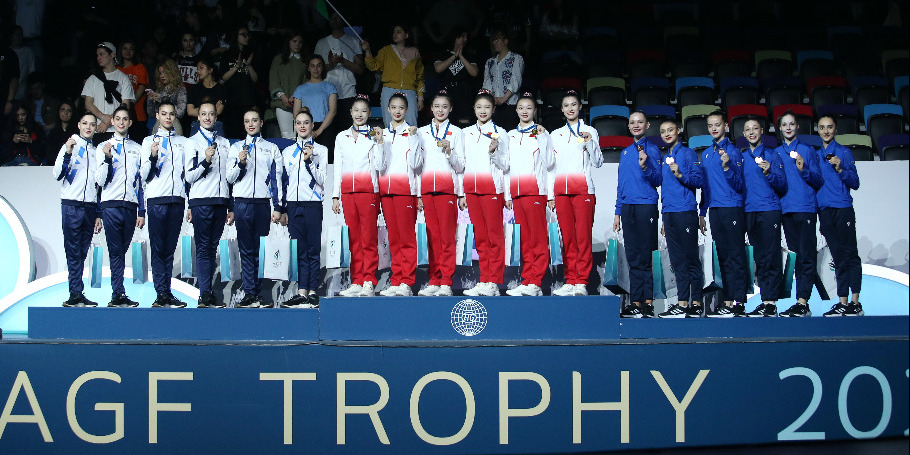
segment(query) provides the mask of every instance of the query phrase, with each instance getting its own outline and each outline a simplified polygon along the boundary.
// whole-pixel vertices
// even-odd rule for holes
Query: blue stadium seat
[[[624,106],[608,105],[592,106],[589,113],[589,124],[598,130],[598,136],[629,136],[628,121],[630,113],[629,107]]]
[[[714,88],[714,82],[711,78],[705,77],[682,77],[675,80],[677,104],[681,106],[696,104],[713,104],[715,99]]]
[[[861,112],[866,106],[872,104],[887,104],[891,102],[890,94],[890,87],[886,78],[879,76],[862,76],[849,79],[848,84],[853,98],[853,102]]]
[[[799,141],[804,144],[809,145],[815,148],[818,148],[822,147],[823,143],[820,136],[811,134],[800,134],[798,137]]]
[[[845,104],[841,105],[831,105],[821,106],[817,109],[816,113],[818,117],[825,115],[832,116],[835,120],[837,128],[839,134],[855,134],[859,132],[859,111],[856,105],[850,104]]]
[[[892,104],[876,104],[866,106],[864,110],[864,118],[867,134],[872,138],[873,144],[875,149],[881,151],[882,148],[878,141],[880,137],[884,136],[904,133],[904,124],[902,108],[900,106]]]
[[[803,80],[797,77],[779,77],[777,78],[761,79],[760,81],[765,92],[766,104],[771,111],[779,105],[792,104],[801,104],[804,85]]]
[[[906,160],[910,159],[910,135],[901,133],[902,134],[890,134],[879,137],[878,144],[879,156],[882,161],[899,160]]]
[[[649,106],[641,106],[637,108],[648,118],[650,125],[646,133],[647,136],[655,136],[659,134],[660,125],[663,121],[676,118],[676,111],[672,106],[660,105],[653,105]]]
[[[646,105],[665,105],[669,104],[669,82],[666,78],[660,77],[641,77],[639,78],[632,78],[630,82],[631,97],[635,106]]]
[[[893,104],[877,104],[866,106],[863,112],[864,118],[864,122],[868,126],[870,119],[876,116],[888,116],[890,115],[901,116],[902,114],[900,106]]]
[[[758,79],[751,77],[725,77],[720,80],[721,103],[727,107],[744,104],[757,104],[760,100]]]
[[[713,144],[713,138],[709,135],[699,135],[688,138],[688,147],[698,152],[705,149]]]
[[[833,52],[824,50],[806,50],[797,53],[797,67],[804,80],[808,80],[814,77],[827,76],[832,76],[836,74],[836,71]]]

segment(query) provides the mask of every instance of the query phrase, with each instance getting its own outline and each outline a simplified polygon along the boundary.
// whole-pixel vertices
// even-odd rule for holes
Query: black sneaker
[[[319,306],[319,298],[317,294],[313,293],[312,293],[307,296],[307,303],[308,303],[314,308],[318,308]]]
[[[804,303],[797,303],[792,306],[788,309],[784,311],[779,314],[780,317],[811,317],[812,314],[808,305]]]
[[[707,314],[707,318],[731,318],[736,317],[736,313],[734,312],[733,307],[729,307],[724,304],[720,304],[718,308],[714,312]]]
[[[857,302],[855,303],[851,302],[848,306],[845,316],[864,316],[864,311],[861,303]]]
[[[138,302],[130,300],[125,294],[113,295],[111,302],[108,303],[107,307],[126,307],[124,308],[138,307]]]
[[[261,308],[271,308],[275,307],[274,302],[268,302],[264,301],[259,295],[255,296],[258,302],[258,307]]]
[[[773,317],[777,316],[777,309],[775,304],[772,304],[763,302],[756,307],[753,311],[746,313],[746,317]]]
[[[641,313],[643,318],[653,318],[655,317],[654,308],[652,304],[644,303],[643,303],[640,308]]]
[[[847,316],[846,311],[847,312],[850,304],[844,304],[839,302],[832,306],[830,310],[822,314],[825,317],[834,317]]]
[[[678,304],[673,304],[665,312],[658,314],[658,318],[684,318],[688,317],[689,306],[683,307]]]
[[[746,317],[746,313],[744,304],[742,303],[737,302],[731,307],[731,311],[734,313],[734,317]]]
[[[285,301],[279,305],[283,308],[293,308],[300,307],[308,302],[307,296],[297,294]]]
[[[703,309],[702,305],[697,305],[691,304],[687,307],[683,307],[686,312],[685,318],[701,318],[703,315]]]
[[[256,296],[252,294],[246,294],[240,302],[236,303],[235,308],[253,308],[258,307],[259,303]]]
[[[170,307],[173,308],[185,308],[187,305],[187,303],[182,301],[178,299],[172,294],[169,293],[168,295],[170,303]]]
[[[219,305],[215,298],[213,291],[207,291],[201,293],[199,298],[197,302],[197,308],[210,308],[223,307],[223,304]]]
[[[170,298],[168,294],[158,294],[155,300],[151,306],[155,308],[165,308],[169,307],[170,302]]]
[[[636,304],[630,304],[623,308],[620,315],[621,318],[643,318],[644,316],[641,310]]]
[[[81,299],[84,307],[97,307],[97,303],[86,298],[84,294],[81,294]]]
[[[65,307],[84,307],[83,300],[83,295],[80,293],[73,293],[71,292],[68,300],[64,301],[62,305]]]

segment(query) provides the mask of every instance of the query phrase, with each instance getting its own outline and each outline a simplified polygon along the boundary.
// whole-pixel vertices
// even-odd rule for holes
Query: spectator
[[[111,114],[121,104],[132,105],[135,98],[129,77],[115,67],[115,60],[116,48],[111,42],[104,42],[96,46],[96,61],[98,65],[93,69],[92,73],[85,82],[81,95],[85,97],[85,108],[95,115],[99,122],[96,132],[104,132],[111,128]],[[98,138],[99,142],[106,140],[106,137]]]
[[[338,112],[349,112],[354,103],[356,94],[356,76],[362,74],[365,68],[363,56],[359,41],[354,37],[345,34],[344,29],[345,23],[338,13],[332,13],[330,17],[331,34],[320,39],[315,46],[314,53],[320,55],[327,64],[327,73],[326,80],[334,85],[338,94]],[[341,122],[337,122],[326,133],[333,138],[342,129]],[[334,141],[328,141],[332,144],[326,144],[330,151],[329,162],[333,160]]]
[[[216,110],[216,114],[220,116],[224,109],[224,101],[227,95],[223,85],[218,82],[214,75],[215,66],[209,58],[202,58],[197,64],[197,72],[199,76],[199,83],[191,87],[188,93],[187,112],[189,117],[193,120],[190,127],[190,136],[195,135],[199,128],[199,123],[197,119],[199,115],[199,109],[203,103],[208,102],[214,103]],[[213,129],[219,136],[225,137],[223,121],[217,120]]]
[[[45,83],[42,74],[38,72],[32,72],[26,79],[27,92],[23,104],[29,112],[34,113],[35,120],[46,131],[51,128],[56,121],[57,111],[59,104],[58,100],[45,94]]]
[[[294,118],[307,106],[313,122],[311,137],[318,140],[322,144],[334,142],[334,136],[323,134],[331,126],[338,111],[336,86],[325,80],[326,74],[325,63],[319,54],[311,56],[308,62],[308,78],[307,82],[297,87],[293,94],[293,112]]]
[[[69,99],[62,102],[57,110],[56,121],[47,132],[46,151],[52,152],[46,155],[46,164],[52,164],[52,159],[56,158],[56,154],[67,140],[73,135],[78,133],[77,122],[73,120],[73,116],[75,107],[75,103]]]
[[[23,105],[16,103],[14,110],[15,115],[10,117],[4,130],[2,143],[5,166],[35,166],[43,164],[45,159],[44,138],[44,132],[42,127],[36,123],[32,115]]]
[[[132,117],[135,121],[130,127],[131,132],[138,138],[145,136],[147,117],[145,106],[147,95],[146,90],[149,86],[149,77],[146,66],[137,59],[135,42],[130,40],[124,40],[120,46],[120,56],[118,69],[129,77],[133,91],[137,100],[131,109]]]
[[[23,28],[17,25],[13,27],[10,37],[10,48],[17,54],[19,61],[19,67],[20,81],[24,79],[30,74],[36,70],[36,61],[34,53],[32,49],[24,45],[23,32]],[[19,100],[24,99],[26,90],[26,84],[20,84],[16,93],[15,99]]]
[[[230,48],[223,54],[219,68],[223,73],[221,80],[227,94],[227,112],[225,116],[227,137],[238,138],[246,137],[243,128],[243,115],[250,109],[259,110],[254,84],[258,81],[258,75],[253,65],[254,55],[251,48],[250,31],[245,27],[239,27],[231,37],[232,43]]]
[[[475,55],[472,48],[468,47],[468,34],[465,28],[457,27],[452,30],[439,59],[435,61],[434,68],[439,78],[441,88],[446,90],[453,101],[453,111],[450,117],[456,122],[465,124],[472,123],[473,112],[472,105],[472,98],[477,91],[479,69],[474,60]]]
[[[294,105],[293,94],[295,89],[304,82],[307,68],[300,55],[303,45],[303,37],[299,34],[292,34],[285,42],[283,52],[275,56],[272,61],[269,74],[269,89],[271,100],[270,109],[266,114],[266,122],[276,118],[282,138],[291,139],[297,137],[294,128],[294,116],[292,112]]]
[[[187,100],[187,93],[175,61],[170,58],[157,67],[156,90],[148,92],[147,111],[149,115],[149,132],[154,132],[158,130],[157,122],[152,120],[161,104],[173,104],[176,112],[176,116],[178,120],[183,118],[186,112]],[[174,132],[178,135],[183,135],[182,127],[179,121],[174,123]]]
[[[491,46],[495,55],[486,61],[484,75],[483,88],[492,91],[497,108],[494,117],[495,123],[509,130],[514,128],[517,124],[517,118],[514,113],[518,97],[517,92],[521,86],[524,67],[524,61],[521,55],[509,51],[509,39],[506,31],[501,29],[493,32],[491,36]]]
[[[397,92],[403,93],[407,97],[409,106],[416,106],[416,109],[408,110],[406,114],[406,122],[415,127],[417,123],[417,112],[423,109],[424,93],[424,83],[423,79],[424,65],[417,48],[413,46],[405,26],[397,24],[392,27],[392,44],[383,47],[374,58],[368,41],[362,41],[361,46],[366,55],[365,62],[370,71],[380,72],[383,86],[381,94],[381,106],[387,106],[391,96]],[[391,121],[391,115],[386,108],[383,112],[384,124],[388,125]]]
[[[181,50],[174,55],[183,83],[188,87],[194,85],[198,82],[198,76],[196,66],[199,58],[197,50],[196,39],[192,32],[187,31],[182,34],[181,39]]]

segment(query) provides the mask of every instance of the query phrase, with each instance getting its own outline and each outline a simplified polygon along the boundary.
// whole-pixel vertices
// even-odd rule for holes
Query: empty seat
[[[750,77],[727,77],[720,80],[721,103],[727,107],[743,104],[758,104],[760,98],[758,82],[756,78]]]
[[[822,147],[823,142],[820,136],[812,134],[799,134],[798,137],[799,141],[816,149]]]
[[[802,134],[812,134],[813,128],[813,111],[810,106],[798,104],[792,104],[790,105],[784,105],[776,106],[772,112],[772,116],[775,127],[778,125],[780,117],[787,111],[792,111],[796,118],[799,126],[799,132]]]
[[[633,138],[629,136],[601,136],[599,139],[600,148],[604,158],[604,161],[610,163],[618,163],[623,149],[633,144]]]
[[[799,72],[806,81],[814,77],[827,76],[832,76],[836,74],[836,71],[833,52],[824,50],[806,50],[797,53],[797,65]]]
[[[910,159],[910,135],[901,133],[902,134],[890,134],[884,135],[878,138],[878,148],[881,161],[899,160],[906,160]]]
[[[908,106],[908,89],[909,78],[905,75],[894,78],[894,85],[895,95],[898,102],[902,107],[905,119],[908,119],[908,110],[910,110],[910,106]]]
[[[695,51],[681,51],[673,55],[670,64],[670,72],[673,76],[678,78],[685,77],[706,77],[710,73],[707,62],[703,60],[701,50]]]
[[[752,74],[752,59],[749,53],[744,50],[725,50],[715,52],[712,57],[714,70],[714,75],[717,80],[721,80],[730,77],[750,77]]]
[[[683,106],[697,104],[712,104],[715,100],[714,83],[712,79],[707,77],[684,77],[676,79],[675,83],[676,87],[676,97],[678,105]]]
[[[613,77],[596,77],[587,80],[587,98],[590,106],[603,105],[624,105],[626,101],[625,81],[621,78]]]
[[[675,110],[672,106],[660,105],[653,105],[649,106],[641,106],[636,109],[645,114],[650,124],[650,126],[646,132],[646,136],[655,136],[659,135],[660,124],[667,120],[676,119],[676,114]]]
[[[692,105],[682,107],[681,116],[684,130],[689,137],[709,134],[708,133],[706,118],[719,107],[712,105]]]
[[[787,104],[801,104],[803,96],[803,83],[802,79],[795,77],[783,77],[779,78],[773,78],[760,80],[765,94],[766,104],[771,111],[777,106]]]
[[[855,160],[860,161],[874,161],[875,150],[873,148],[871,139],[868,135],[862,134],[839,134],[834,137],[836,142],[850,149]]]
[[[666,73],[666,56],[663,51],[651,50],[637,50],[628,52],[627,63],[629,78],[656,78],[663,77]]]
[[[862,76],[852,78],[848,80],[848,85],[852,94],[854,103],[861,113],[866,105],[875,104],[885,104],[890,103],[890,87],[886,78],[879,76]]]
[[[899,134],[904,132],[904,125],[902,109],[900,106],[892,104],[877,104],[866,106],[863,113],[867,133],[872,139],[874,148],[880,151],[881,147],[878,141],[879,137],[887,135]]]
[[[792,76],[792,56],[790,52],[785,50],[760,50],[755,52],[755,58],[756,78],[761,79]]]
[[[635,78],[631,79],[630,86],[634,106],[647,105],[665,105],[669,104],[669,82],[666,78],[660,77],[644,77],[640,78]]]
[[[847,88],[846,80],[840,77],[832,76],[822,76],[809,79],[807,83],[807,89],[809,93],[810,103],[815,111],[819,106],[837,104],[845,104],[847,100]]]
[[[905,48],[903,49],[896,49],[886,50],[882,52],[882,67],[884,76],[890,80],[892,80],[898,76],[907,75],[910,70],[910,50]],[[906,41],[904,43],[906,46]]]
[[[839,133],[844,134],[854,134],[859,132],[859,111],[856,105],[848,104],[842,105],[833,105],[821,106],[816,110],[817,118],[826,115],[834,118]]]
[[[598,136],[618,136],[629,135],[628,124],[630,112],[629,108],[625,106],[607,105],[591,106],[589,123],[598,131]]]
[[[729,120],[730,136],[735,138],[743,135],[744,127],[745,123],[749,120],[758,120],[765,132],[769,131],[769,122],[767,108],[761,105],[749,104],[745,104],[728,107],[727,113]]]
[[[548,107],[540,110],[538,115],[540,124],[544,126],[549,131],[553,131],[565,125],[566,124],[566,120],[560,109],[556,107]]]
[[[662,153],[667,152],[668,146],[659,135],[650,135],[645,138],[649,142],[660,149]]]
[[[829,47],[835,54],[836,59],[840,60],[848,58],[862,53],[865,46],[864,39],[861,28],[854,26],[834,26],[829,28],[827,32]]]
[[[695,136],[689,136],[687,143],[687,146],[697,152],[701,151],[708,147],[712,146],[713,142],[712,136],[708,135],[697,135]]]
[[[573,77],[551,77],[541,81],[540,88],[541,98],[543,102],[544,106],[561,106],[562,99],[568,90],[573,90],[580,95],[583,93],[582,86],[582,82],[579,78]]]
[[[767,148],[773,149],[779,146],[780,142],[775,136],[768,134],[764,134],[761,138],[763,145]],[[740,150],[744,150],[749,147],[748,141],[745,137],[740,135],[735,140],[735,144]]]

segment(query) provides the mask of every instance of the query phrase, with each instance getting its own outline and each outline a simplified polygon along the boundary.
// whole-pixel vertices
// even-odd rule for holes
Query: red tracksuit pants
[[[455,269],[457,218],[457,199],[454,194],[434,193],[430,193],[422,195],[427,231],[429,285],[452,285],[452,279]]]
[[[415,283],[415,274],[417,263],[416,227],[417,211],[416,197],[411,195],[385,195],[380,197],[382,210],[388,233],[391,256],[391,271],[390,286],[397,286],[404,283],[412,287]]]
[[[479,258],[480,274],[479,282],[502,284],[504,271],[504,254],[503,206],[504,202],[501,194],[470,194],[466,195],[470,218],[474,229],[474,237]]]
[[[341,197],[345,222],[349,229],[349,241],[351,253],[350,269],[352,284],[362,285],[368,281],[373,283],[377,282],[375,275],[378,267],[378,231],[377,224],[379,209],[379,197],[377,193],[343,193]]]
[[[539,195],[535,196],[530,195],[513,198],[513,208],[517,224],[520,224],[521,240],[522,269],[523,285],[533,284],[541,287],[543,278],[549,265],[548,230],[546,215],[546,196]]]
[[[580,284],[587,285],[592,265],[592,233],[595,205],[595,196],[591,194],[580,194],[576,195],[559,195],[555,197],[555,202],[558,220],[564,244],[563,251],[564,276],[566,284]]]

